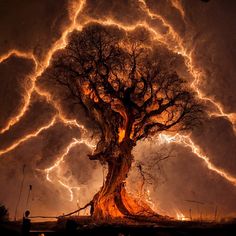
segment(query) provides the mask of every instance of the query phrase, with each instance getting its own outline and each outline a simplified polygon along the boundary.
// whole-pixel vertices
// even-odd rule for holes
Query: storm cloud
[[[80,139],[84,133],[80,127],[68,125],[58,119],[53,126],[43,131],[38,135],[27,140],[0,157],[0,199],[9,209],[13,218],[23,174],[23,166],[25,165],[25,181],[18,216],[25,210],[29,184],[33,184],[33,190],[30,202],[30,207],[33,215],[57,215],[75,210],[78,202],[81,206],[89,201],[102,185],[105,171],[99,163],[89,160],[87,155],[93,151],[85,144],[78,144],[68,152],[60,168],[51,173],[52,182],[47,181],[46,174],[43,169],[48,168],[54,164],[58,157],[62,156],[70,143],[75,139]],[[175,6],[172,1],[162,1],[147,0],[146,4],[150,11],[163,17],[180,37],[186,50],[191,53],[193,66],[200,72],[198,87],[205,95],[222,104],[223,112],[232,113],[236,112],[235,80],[236,70],[235,66],[236,50],[234,46],[236,42],[236,24],[234,18],[236,7],[235,1],[224,1],[218,0],[206,2],[193,0],[184,0],[180,1],[184,15]],[[175,216],[178,211],[188,215],[190,207],[196,216],[202,214],[213,217],[216,206],[221,217],[228,216],[235,216],[236,208],[236,189],[234,185],[207,167],[206,163],[191,151],[189,147],[172,143],[165,146],[165,150],[171,149],[172,156],[161,162],[159,167],[150,170],[153,176],[152,183],[147,183],[146,188],[150,190],[150,199],[159,213]],[[70,13],[70,6],[78,6],[77,2],[63,0],[57,1],[25,1],[15,0],[13,1],[1,1],[0,6],[0,55],[4,55],[13,49],[33,54],[39,63],[43,63],[48,52],[66,29],[71,22]],[[234,124],[225,116],[212,115],[207,118],[200,127],[196,128],[191,135],[194,142],[215,166],[236,177],[235,141]],[[12,117],[16,116],[24,105],[24,97],[32,83],[31,79],[37,69],[33,59],[13,55],[0,63],[0,127],[3,128]],[[140,2],[132,0],[122,1],[88,0],[76,20],[79,25],[92,20],[104,22],[109,20],[129,26],[145,22],[163,36],[168,38],[168,27],[159,19],[148,16]],[[33,92],[31,101],[23,117],[7,131],[0,135],[0,151],[12,145],[26,135],[48,124],[58,112],[46,97]],[[88,130],[88,137],[96,143],[99,136],[93,123],[85,115],[77,104],[72,104],[70,100],[62,96],[63,91],[39,78],[37,84],[40,88],[48,91],[61,108],[68,119],[75,119]],[[163,145],[156,139],[143,141],[138,144],[133,153],[136,160],[144,162],[151,157],[155,158],[163,149]],[[192,80],[190,73],[182,69],[184,60],[180,54],[177,59],[180,73]],[[136,169],[135,162],[128,181],[138,181],[140,176]],[[71,202],[71,192],[64,186],[57,181],[61,181],[70,186],[74,197]],[[213,103],[208,103],[212,110],[219,112]],[[187,200],[203,202],[200,206]]]

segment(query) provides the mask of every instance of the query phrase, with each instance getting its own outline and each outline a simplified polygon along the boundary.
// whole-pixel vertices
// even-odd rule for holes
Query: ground
[[[116,221],[108,223],[97,223],[93,221],[90,217],[80,217],[76,219],[72,218],[64,220],[60,220],[57,222],[38,222],[32,223],[32,229],[30,235],[45,235],[43,236],[52,235],[91,235],[114,236],[134,236],[139,235],[152,236],[180,236],[184,235],[198,236],[196,235],[205,236],[230,236],[236,235],[236,222],[220,223],[193,222],[173,221],[151,222],[145,222],[141,221],[137,222],[131,220],[122,222]],[[19,222],[9,222],[5,223],[0,223],[0,235],[3,236],[16,236],[20,235],[21,223]]]

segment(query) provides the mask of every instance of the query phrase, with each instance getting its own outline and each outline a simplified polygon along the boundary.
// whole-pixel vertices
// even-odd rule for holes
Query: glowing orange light
[[[125,129],[121,128],[119,128],[118,135],[119,135],[119,139],[118,141],[120,144],[123,140],[125,136]]]
[[[185,216],[183,213],[179,212],[177,213],[176,214],[176,219],[181,221],[185,221],[189,219],[186,217]]]

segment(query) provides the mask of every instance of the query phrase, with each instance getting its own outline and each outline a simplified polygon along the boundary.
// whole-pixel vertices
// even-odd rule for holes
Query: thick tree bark
[[[103,219],[119,217],[139,215],[155,214],[144,201],[137,200],[127,193],[125,189],[125,181],[128,176],[128,173],[130,170],[133,158],[131,153],[132,149],[132,145],[128,142],[123,142],[119,145],[119,149],[116,153],[118,152],[118,156],[110,157],[108,162],[108,173],[104,184],[98,193],[94,196],[93,203],[93,216],[98,219]]]

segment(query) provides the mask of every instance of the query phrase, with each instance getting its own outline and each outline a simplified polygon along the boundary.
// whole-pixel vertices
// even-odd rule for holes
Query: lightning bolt
[[[46,130],[54,125],[57,119],[61,120],[64,124],[71,126],[75,126],[79,128],[84,132],[87,132],[84,126],[80,124],[74,119],[72,120],[65,117],[60,106],[57,102],[53,101],[51,94],[39,88],[36,84],[37,79],[38,79],[49,65],[53,54],[58,50],[64,48],[67,44],[67,35],[78,27],[76,20],[79,14],[82,10],[85,3],[85,1],[80,1],[78,5],[74,7],[75,11],[71,10],[71,23],[62,34],[61,38],[57,41],[55,43],[48,52],[43,62],[37,61],[36,57],[31,53],[27,53],[19,51],[14,49],[5,54],[0,57],[0,63],[4,62],[9,58],[14,55],[21,58],[25,58],[33,60],[36,68],[35,73],[30,76],[31,83],[31,87],[27,91],[27,92],[24,96],[24,100],[23,105],[20,110],[18,114],[10,119],[5,126],[0,131],[0,135],[7,131],[13,126],[20,121],[25,114],[31,102],[33,92],[35,92],[40,96],[45,97],[47,101],[54,106],[58,113],[56,117],[55,117],[46,125],[41,127],[37,130],[33,132],[26,135],[8,147],[0,151],[0,156],[15,149],[21,144],[26,141],[38,135],[43,131]],[[67,148],[65,153],[58,159],[54,165],[46,169],[45,168],[46,176],[47,180],[50,180],[49,175],[54,168],[59,167],[59,165],[70,150],[74,145],[84,143],[91,148],[96,147],[89,142],[84,139],[81,140],[74,140]],[[58,183],[67,189],[70,193],[70,200],[73,201],[73,193],[72,189],[79,189],[79,187],[71,187],[65,183],[58,179]]]
[[[170,2],[173,7],[179,12],[184,22],[185,22],[185,12],[183,7],[180,1],[181,0],[171,0]]]
[[[163,142],[170,143],[175,143],[180,144],[191,149],[192,153],[194,153],[199,158],[203,160],[206,165],[207,168],[212,171],[219,175],[234,185],[236,185],[236,177],[235,177],[228,173],[224,170],[218,167],[211,163],[210,159],[204,154],[202,152],[199,147],[195,144],[194,143],[189,136],[177,134],[172,136],[171,135],[161,134],[160,133],[159,137]]]
[[[34,55],[33,54],[19,51],[19,50],[14,49],[10,51],[2,55],[1,55],[0,59],[0,63],[4,62],[5,61],[11,57],[14,56],[16,56],[20,58],[30,59],[33,60],[37,68],[38,64],[38,63]]]
[[[51,182],[52,182],[52,181],[49,176],[50,172],[52,171],[60,165],[64,160],[66,156],[67,156],[71,149],[77,145],[82,144],[86,144],[89,148],[94,149],[96,146],[91,143],[88,139],[83,139],[83,138],[79,140],[77,139],[73,139],[73,140],[66,148],[62,155],[58,158],[57,159],[56,161],[52,166],[45,169],[43,170],[46,172],[47,180]]]
[[[84,138],[80,138],[82,139],[73,139],[73,141],[67,146],[62,155],[57,158],[53,165],[43,170],[45,172],[47,181],[54,183],[54,181],[50,178],[50,174],[52,174],[52,172],[59,169],[59,172],[61,167],[60,166],[68,155],[71,150],[71,149],[80,144],[84,144],[88,146],[91,150],[94,150],[96,146],[96,145],[91,142],[91,140]],[[59,183],[69,191],[70,195],[70,201],[73,201],[74,198],[72,189],[76,189],[78,190],[81,188],[79,187],[72,187],[67,184],[66,184],[60,179],[56,181]],[[62,178],[62,176],[59,177]]]
[[[173,40],[176,44],[177,45],[172,45],[168,42],[169,38],[167,36],[162,42],[166,45],[168,49],[176,53],[181,55],[185,59],[185,63],[188,69],[188,70],[194,79],[192,83],[192,85],[193,89],[197,92],[198,96],[199,99],[203,100],[212,104],[216,109],[216,111],[209,114],[211,116],[215,116],[224,117],[230,121],[234,128],[234,132],[236,132],[236,126],[235,128],[236,118],[236,114],[234,113],[225,113],[223,108],[221,104],[215,101],[211,98],[206,96],[202,93],[198,87],[199,84],[203,77],[203,73],[199,70],[194,67],[194,64],[192,55],[192,51],[188,51],[185,47],[183,41],[176,31],[174,29],[171,24],[168,23],[163,17],[152,12],[148,7],[145,0],[140,0],[138,1],[142,4],[141,6],[142,8],[147,14],[151,19],[158,19],[162,21],[163,25],[169,29],[169,35]],[[179,9],[180,14],[184,16],[183,13],[184,11],[180,1],[178,0],[171,0],[172,4],[178,11]]]
[[[161,16],[151,11],[145,0],[138,0],[140,7],[150,20],[156,19],[160,21],[164,27],[168,29],[168,32],[163,34],[159,32],[149,24],[148,19],[133,25],[128,26],[109,18],[105,20],[100,20],[90,19],[82,24],[77,23],[77,19],[83,10],[86,4],[86,0],[80,1],[69,9],[71,22],[62,33],[60,38],[53,44],[42,61],[38,61],[33,53],[25,53],[14,49],[5,54],[0,57],[0,63],[4,62],[13,55],[24,58],[31,59],[35,65],[35,72],[30,76],[31,82],[31,87],[29,88],[24,96],[24,100],[23,105],[20,109],[19,113],[15,116],[10,118],[4,127],[0,131],[0,135],[7,131],[13,126],[18,123],[25,114],[31,102],[33,92],[36,92],[40,96],[45,97],[49,103],[53,105],[57,111],[57,115],[46,125],[41,127],[35,131],[23,137],[4,150],[0,150],[0,156],[14,149],[24,142],[38,135],[43,131],[49,129],[58,120],[69,126],[74,126],[82,129],[83,133],[86,134],[86,129],[74,119],[68,119],[65,115],[58,102],[54,101],[50,93],[40,88],[36,85],[36,81],[50,64],[51,59],[53,55],[57,50],[65,48],[67,44],[67,38],[68,34],[75,30],[82,30],[85,24],[92,22],[96,22],[105,25],[114,25],[127,31],[131,31],[138,27],[143,27],[149,31],[156,40],[164,44],[167,48],[173,52],[181,55],[184,59],[188,70],[194,79],[191,85],[197,93],[199,99],[210,103],[215,107],[215,111],[209,114],[211,116],[221,116],[226,118],[232,123],[235,133],[236,113],[225,113],[221,104],[206,96],[200,91],[199,84],[203,77],[203,73],[194,66],[194,61],[192,55],[192,51],[186,48],[182,39],[170,23]],[[182,145],[189,147],[193,153],[194,153],[205,162],[207,167],[223,177],[234,185],[236,182],[235,178],[223,170],[218,168],[212,164],[207,156],[203,155],[199,147],[196,146],[189,136],[182,136],[179,134],[171,138],[171,142],[176,142]],[[55,162],[52,166],[45,169],[46,177],[48,181],[53,182],[50,178],[51,172],[60,167],[70,150],[77,145],[83,143],[93,149],[96,145],[92,145],[90,141],[83,137],[79,140],[75,138],[66,148],[62,155]],[[185,19],[185,13],[180,0],[170,0],[173,7],[179,11],[183,19]],[[73,190],[80,187],[72,187],[61,180],[57,180],[58,183],[70,192],[70,199],[73,199]],[[161,136],[168,140],[167,136]]]
[[[66,184],[60,180],[58,180],[58,183],[63,186],[63,187],[67,189],[67,190],[70,194],[70,201],[72,202],[74,200],[74,196],[73,189],[76,189],[78,192],[80,189],[81,188],[77,186],[73,187],[70,186]]]
[[[20,52],[20,51],[14,49],[5,54],[0,57],[0,63],[1,63],[9,58],[14,55],[24,58],[31,59],[33,60],[36,66],[36,70],[34,74],[30,76],[31,82],[31,86],[27,91],[27,92],[24,96],[24,104],[19,113],[15,116],[10,119],[5,126],[0,130],[0,134],[1,134],[9,130],[11,126],[15,125],[25,114],[30,104],[32,96],[32,94],[35,90],[39,95],[45,94],[44,93],[40,88],[36,87],[36,81],[38,77],[40,77],[45,70],[49,65],[53,54],[58,50],[64,48],[67,44],[67,40],[66,42],[67,35],[77,28],[76,20],[85,3],[85,1],[80,1],[80,3],[77,8],[72,18],[71,23],[67,28],[62,34],[61,38],[57,41],[54,44],[47,54],[44,61],[42,62],[37,61],[36,57],[31,53]],[[65,120],[65,117],[62,118]],[[50,100],[52,103],[54,102]],[[58,106],[55,107],[58,108]]]
[[[24,94],[24,104],[20,109],[19,113],[14,117],[9,120],[5,126],[1,129],[0,130],[0,134],[1,134],[7,131],[12,126],[18,122],[25,113],[30,103],[31,97],[32,94],[34,90],[34,86],[35,82],[34,76],[29,76],[32,84],[30,88],[26,90],[26,94]],[[38,63],[34,55],[30,53],[27,53],[19,51],[14,49],[9,52],[5,54],[0,57],[0,63],[1,63],[13,56],[16,56],[20,58],[29,59],[33,61],[37,71],[38,65]]]
[[[67,119],[64,115],[58,103],[53,100],[50,94],[46,91],[41,90],[40,88],[36,86],[36,81],[38,77],[42,75],[42,74],[49,65],[52,56],[57,50],[66,47],[66,38],[69,33],[73,31],[76,27],[76,19],[79,13],[82,9],[86,1],[81,1],[75,14],[72,18],[71,25],[69,25],[66,31],[64,31],[61,37],[53,46],[49,51],[44,62],[42,63],[38,62],[36,58],[33,54],[29,53],[22,52],[14,49],[5,54],[0,57],[0,63],[5,61],[14,55],[18,57],[23,58],[32,59],[36,66],[36,70],[34,74],[30,76],[31,82],[31,86],[24,95],[24,104],[17,115],[11,118],[4,127],[0,130],[0,134],[2,134],[10,129],[14,125],[21,120],[21,119],[25,114],[31,102],[33,92],[36,92],[37,94],[46,98],[48,102],[50,102],[58,112],[58,116],[61,121],[66,124],[72,126],[76,126],[85,130],[85,128],[81,125],[74,119],[74,120]],[[25,136],[18,140],[10,146],[0,151],[0,156],[14,149],[24,142],[31,138],[35,137],[44,130],[50,128],[55,122],[55,116],[50,123],[29,134],[25,135]]]
[[[56,117],[55,117],[46,125],[41,127],[37,130],[33,132],[26,135],[8,147],[2,150],[0,150],[0,156],[9,152],[16,148],[22,143],[29,140],[30,139],[34,137],[37,137],[41,132],[46,130],[54,125],[56,121]]]

